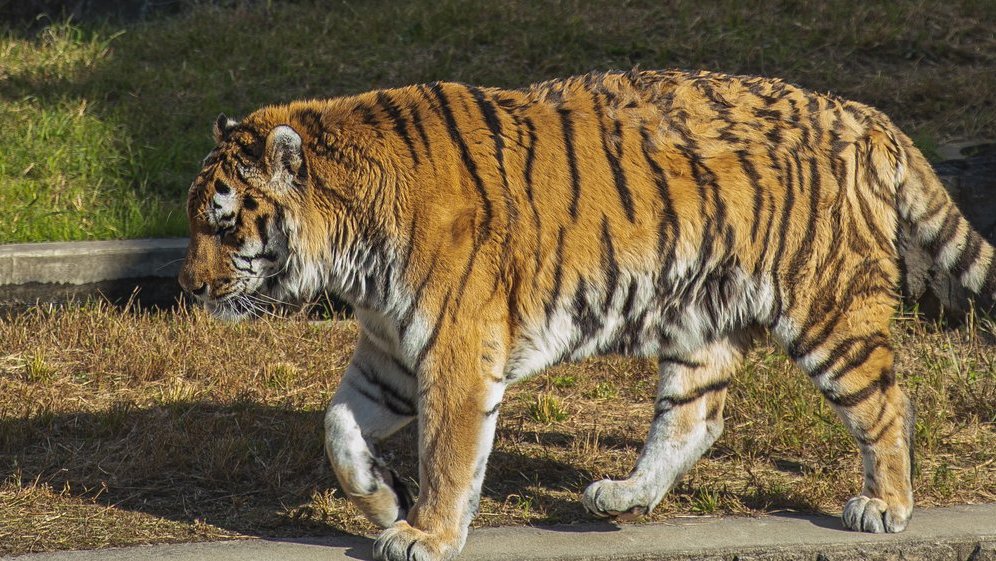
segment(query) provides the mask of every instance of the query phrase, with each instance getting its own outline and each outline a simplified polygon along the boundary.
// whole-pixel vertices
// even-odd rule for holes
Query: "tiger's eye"
[[[219,180],[215,184],[215,191],[221,195],[225,195],[229,194],[231,190],[229,186],[225,183]]]

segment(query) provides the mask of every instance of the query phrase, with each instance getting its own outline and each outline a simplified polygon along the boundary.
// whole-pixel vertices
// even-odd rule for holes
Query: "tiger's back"
[[[561,360],[608,352],[649,355],[690,350],[725,332],[755,325],[772,326],[787,345],[794,341],[800,329],[830,308],[811,300],[841,301],[849,291],[893,291],[899,277],[895,245],[897,168],[890,177],[869,176],[873,169],[859,165],[884,150],[901,151],[890,122],[871,108],[812,93],[774,80],[672,72],[636,72],[591,75],[538,85],[521,93],[444,84],[420,89],[432,107],[447,104],[453,127],[467,135],[466,154],[483,189],[475,192],[464,186],[464,197],[479,197],[477,226],[505,246],[496,275],[525,280],[509,287],[519,344],[509,360],[509,376],[523,376]],[[866,270],[865,263],[878,270],[851,284],[841,274]],[[500,286],[482,287],[480,299],[490,298]]]
[[[218,119],[218,145],[191,190],[192,247],[180,282],[210,304],[227,308],[225,292],[264,293],[279,300],[307,298],[324,286],[351,302],[363,329],[357,349],[326,415],[326,449],[342,488],[371,520],[387,528],[374,545],[377,559],[444,559],[460,550],[477,503],[505,386],[557,362],[612,352],[659,357],[660,379],[650,435],[633,472],[626,479],[596,481],[581,496],[585,507],[599,517],[648,512],[722,432],[724,400],[732,375],[758,330],[767,327],[833,405],[862,448],[866,484],[842,513],[847,528],[875,532],[904,530],[912,511],[912,407],[896,383],[888,325],[899,299],[898,226],[909,224],[915,242],[932,250],[937,267],[950,272],[984,303],[996,295],[993,248],[968,226],[917,149],[885,116],[871,108],[768,79],[701,73],[637,71],[585,75],[514,90],[441,83],[265,108],[239,123]],[[369,445],[419,418],[420,496],[416,502]],[[228,271],[218,243],[234,252]]]

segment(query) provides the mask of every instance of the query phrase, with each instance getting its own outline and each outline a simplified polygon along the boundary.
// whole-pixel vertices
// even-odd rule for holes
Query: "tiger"
[[[900,301],[902,238],[929,251],[936,268],[948,272],[984,306],[996,299],[995,249],[966,222],[923,155],[887,116],[872,107],[770,78],[675,70],[635,70],[592,73],[510,89],[441,82],[263,107],[238,122],[220,114],[213,128],[215,143],[186,197],[191,237],[179,280],[182,288],[218,318],[252,317],[267,302],[306,302],[327,290],[349,304],[360,328],[356,349],[324,416],[325,450],[342,491],[382,531],[372,545],[375,560],[445,560],[461,552],[476,511],[505,388],[562,362],[611,353],[655,358],[660,366],[655,407],[646,441],[629,476],[592,482],[580,497],[585,510],[604,518],[647,514],[722,433],[730,378],[757,337],[769,333],[832,405],[860,448],[864,480],[860,493],[843,505],[842,526],[864,532],[903,532],[912,516],[914,407],[897,383],[889,325]],[[417,418],[418,498],[377,451],[378,444]]]

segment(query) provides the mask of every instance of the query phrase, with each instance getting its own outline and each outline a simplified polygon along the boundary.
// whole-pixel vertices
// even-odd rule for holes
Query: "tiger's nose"
[[[188,293],[198,298],[203,298],[208,296],[209,288],[209,284],[198,278],[187,269],[183,269],[180,274],[178,280],[182,289]]]

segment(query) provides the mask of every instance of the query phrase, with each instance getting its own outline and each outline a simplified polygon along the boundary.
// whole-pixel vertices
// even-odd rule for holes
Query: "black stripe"
[[[817,334],[810,336],[809,331],[815,324],[805,326],[797,339],[790,344],[787,350],[792,359],[798,359],[810,353],[823,344],[840,322],[847,317],[847,313],[856,296],[858,284],[863,282],[868,283],[870,272],[864,274],[854,274],[845,288],[841,293],[847,295],[843,301],[830,303],[825,306],[821,316],[828,320]],[[860,292],[860,297],[868,297],[878,295],[894,296],[894,289],[890,287],[866,286]],[[831,306],[836,313],[830,314]],[[810,316],[816,315],[810,312]]]
[[[393,363],[403,374],[410,378],[416,378],[416,373],[394,356],[390,356]]]
[[[889,235],[884,232],[880,229],[874,213],[870,207],[866,198],[866,190],[857,193],[859,210],[868,228],[881,248],[888,248],[892,246],[893,242]]]
[[[831,170],[838,184],[842,187],[846,185],[846,172],[847,164],[841,155],[846,148],[853,145],[851,143],[840,140],[840,130],[841,122],[834,115],[834,120],[831,124],[834,128],[829,131],[831,151],[830,160],[831,166]]]
[[[392,282],[394,271],[394,262],[388,262],[385,268],[382,272],[378,272],[381,276],[380,296],[379,301],[380,303],[384,303],[388,302],[391,291]],[[368,274],[368,278],[376,280],[376,274]],[[372,282],[369,286],[373,286]]]
[[[943,192],[939,191],[931,193],[929,200],[927,202],[927,207],[921,215],[916,219],[917,225],[922,225],[932,221],[934,217],[947,207],[949,203]],[[937,202],[934,204],[935,198]]]
[[[704,364],[695,361],[689,360],[674,356],[669,356],[665,355],[659,357],[659,362],[675,364],[692,369],[696,369],[704,367]]]
[[[258,161],[262,155],[262,145],[261,141],[257,139],[253,139],[249,142],[240,137],[234,140],[235,144],[238,146],[239,150],[244,156],[248,157],[250,161]]]
[[[627,323],[631,320],[630,316],[632,312],[635,301],[635,298],[638,287],[638,282],[636,277],[631,277],[629,283],[621,312],[622,317]]]
[[[898,412],[894,413],[886,422],[882,423],[885,412],[890,408],[882,407],[875,421],[870,427],[880,426],[879,430],[874,435],[867,431],[863,434],[857,435],[856,439],[864,446],[872,446],[881,440],[882,436],[902,418],[902,414]]]
[[[528,131],[529,141],[524,168],[525,187],[527,197],[532,204],[533,201],[533,167],[536,154],[536,148],[537,136],[535,126],[533,122],[530,118],[525,118],[524,123]],[[535,204],[533,207],[535,214]]]
[[[836,381],[841,379],[852,371],[858,368],[869,360],[872,354],[878,349],[892,350],[888,340],[883,337],[879,337],[874,339],[866,340],[864,345],[860,352],[855,355],[849,360],[836,369],[837,370],[830,378],[830,380]]]
[[[485,417],[489,417],[497,413],[500,407],[501,403],[502,402],[499,402],[492,408],[484,413]]]
[[[411,323],[414,318],[414,314],[422,299],[424,291],[433,275],[438,261],[439,252],[433,252],[433,256],[426,274],[420,282],[416,289],[412,298],[412,302],[399,321],[399,337],[403,340]]]
[[[412,114],[412,122],[421,140],[426,153],[427,159],[432,160],[432,153],[429,138],[424,127],[420,111],[417,106],[412,105],[410,109]]]
[[[767,191],[767,218],[763,240],[760,246],[761,250],[758,261],[758,266],[763,265],[766,261],[768,249],[771,247],[771,239],[776,219],[776,204],[774,195],[771,191]],[[779,176],[779,182],[781,179],[781,170],[776,164],[771,167],[776,170]],[[779,293],[774,296],[780,298]]]
[[[821,377],[828,371],[841,359],[849,353],[857,345],[866,341],[867,337],[851,337],[836,344],[833,348],[821,362],[809,369],[808,373],[811,378],[815,379]],[[793,358],[797,360],[802,357],[794,356]]]
[[[585,278],[583,277],[579,279],[573,300],[573,307],[574,313],[573,317],[574,323],[581,331],[581,337],[578,339],[576,347],[586,342],[596,333],[602,329],[603,325],[602,321],[588,303],[587,294],[588,284]]]
[[[940,229],[933,239],[929,244],[929,248],[932,254],[936,257],[940,250],[949,243],[957,231],[959,214],[956,208],[952,205],[947,207],[947,213]]]
[[[656,405],[654,418],[655,419],[677,407],[694,402],[708,394],[722,391],[728,388],[730,383],[728,379],[713,382],[704,386],[695,389],[683,396],[667,396],[659,398]]]
[[[839,394],[835,390],[825,389],[823,391],[825,398],[835,405],[849,408],[860,404],[875,394],[883,392],[893,384],[895,379],[893,374],[888,369],[880,373],[880,377],[862,389],[848,394]]]
[[[483,239],[489,237],[493,213],[492,205],[482,180],[478,172],[477,166],[461,134],[452,112],[448,99],[442,89],[442,84],[437,82],[431,86],[430,90],[435,96],[439,103],[439,109],[446,123],[448,132],[452,140],[457,146],[460,152],[462,160],[473,180],[477,191],[482,201],[484,216],[479,228],[479,235],[477,239]]]
[[[376,404],[382,404],[382,400],[380,396],[375,395],[369,391],[365,388],[361,386],[359,380],[355,378],[346,378],[346,382],[350,384],[355,390],[365,397],[370,401]]]
[[[996,251],[991,256],[987,271],[984,277],[986,279],[980,292],[984,296],[996,299]]]
[[[754,192],[753,213],[751,232],[752,239],[756,244],[759,233],[760,220],[764,201],[762,189],[760,184],[761,178],[756,168],[750,160],[749,153],[745,150],[738,150],[737,155],[742,169],[747,176]]]
[[[981,254],[984,239],[975,231],[969,228],[966,244],[962,249],[960,256],[950,270],[959,273],[964,273],[968,271]]]
[[[470,276],[480,252],[479,252],[481,245],[476,239],[472,245],[471,252],[466,265],[458,283],[458,288],[455,301],[458,308],[462,301],[462,296],[469,282]],[[497,284],[500,279],[496,275],[494,289],[497,289]]]
[[[574,143],[574,136],[573,123],[571,119],[571,110],[558,107],[558,113],[560,117],[564,139],[566,159],[571,180],[572,197],[569,209],[572,219],[576,221],[578,216],[578,207],[580,196],[580,180],[579,171],[577,165]]]
[[[820,185],[822,178],[819,172],[815,158],[810,158],[810,172],[808,188],[810,192],[810,201],[808,222],[805,231],[810,235],[805,235],[800,246],[796,251],[789,266],[789,272],[790,278],[797,278],[807,258],[811,257],[813,249],[813,242],[816,237],[815,233],[817,230],[816,225],[819,217]]]
[[[662,204],[661,217],[658,226],[658,252],[663,260],[661,268],[662,274],[669,270],[675,258],[674,252],[680,232],[679,220],[675,211],[666,176],[662,168],[653,158],[650,151],[653,146],[653,140],[650,132],[645,126],[641,126],[642,145],[641,149],[645,160],[651,171]]]
[[[494,104],[485,98],[483,92],[477,87],[470,86],[468,89],[478,106],[489,130],[494,144],[495,156],[503,182],[507,187],[508,183],[504,160],[504,142],[502,134],[501,124]]]
[[[558,241],[555,256],[554,283],[550,298],[545,305],[545,310],[547,322],[549,322],[554,309],[560,296],[562,280],[563,256],[565,229],[561,227],[558,234]]]
[[[602,270],[605,271],[606,277],[605,299],[603,303],[603,314],[607,313],[618,285],[619,268],[610,231],[607,217],[603,215],[601,236],[602,240]]]
[[[526,194],[531,208],[535,233],[534,263],[535,273],[533,277],[533,287],[535,288],[538,282],[538,274],[542,265],[542,255],[540,249],[542,242],[542,227],[539,210],[534,199],[533,186],[533,168],[536,155],[536,143],[538,139],[533,121],[527,117],[523,121],[528,132],[529,141],[524,168],[524,178]]]
[[[785,190],[785,198],[778,235],[778,243],[773,262],[773,268],[777,270],[782,261],[791,221],[790,219],[794,205],[795,199],[792,168],[791,162],[786,162],[784,169],[787,173],[782,177]],[[773,277],[775,303],[778,309],[773,316],[777,317],[781,315],[781,311],[784,305],[781,284],[781,275],[776,273]]]
[[[355,378],[351,378],[347,379],[349,384],[359,393],[372,402],[380,405],[385,408],[393,414],[402,417],[410,417],[416,415],[416,408],[409,402],[400,398],[395,394],[386,393],[384,387],[364,375],[365,378],[381,390],[381,394],[377,396],[361,386],[359,381]]]
[[[495,105],[489,100],[485,98],[484,93],[477,87],[469,86],[468,89],[478,106],[481,112],[492,138],[494,144],[495,156],[503,187],[508,215],[508,228],[513,231],[518,218],[518,211],[512,199],[504,158],[504,141],[501,124]],[[511,246],[507,244],[506,249],[511,251]]]
[[[392,405],[396,406],[399,403],[406,407],[408,412],[407,415],[413,415],[415,412],[415,406],[411,399],[403,395],[396,389],[392,387],[370,370],[362,363],[358,362],[353,364],[367,382],[376,387],[380,390],[383,397],[383,403],[395,413],[396,409]]]
[[[372,108],[360,102],[353,110],[360,113],[362,119],[365,124],[375,129],[376,131],[379,122]]]
[[[240,265],[236,259],[241,259],[246,261],[250,261],[248,258],[237,254],[233,254],[231,263],[233,268],[238,271],[255,275],[255,271],[251,266],[251,261],[249,266],[244,266]]]
[[[715,216],[718,232],[726,232],[726,237],[730,238],[730,230],[727,229],[727,212],[725,199],[721,195],[721,186],[714,171],[701,160],[701,158],[697,158],[696,162],[702,173],[701,178],[708,185],[712,187],[709,192],[712,196],[712,201],[715,208]]]
[[[269,240],[268,225],[268,215],[260,215],[255,218],[255,223],[262,247],[265,248],[267,245]]]
[[[389,116],[393,124],[395,132],[401,137],[407,147],[413,161],[416,166],[419,164],[419,158],[415,148],[414,143],[409,133],[407,121],[402,114],[401,110],[383,90],[377,93],[377,101]]]
[[[601,107],[602,97],[593,93],[592,100],[593,107],[600,131],[603,151],[614,178],[614,183],[628,220],[632,223],[635,219],[633,198],[627,184],[625,174],[620,162],[623,150],[622,123],[616,120],[614,133],[618,136],[618,146],[615,151],[610,147],[609,134],[604,123],[604,115]]]

